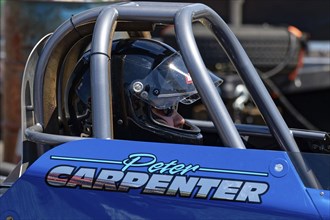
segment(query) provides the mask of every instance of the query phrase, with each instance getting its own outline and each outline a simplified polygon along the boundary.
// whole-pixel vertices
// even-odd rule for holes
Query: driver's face
[[[165,124],[165,125],[177,128],[182,128],[185,123],[185,119],[174,109],[168,110],[161,110],[153,108],[152,107],[152,112],[157,116],[156,120],[161,123]]]

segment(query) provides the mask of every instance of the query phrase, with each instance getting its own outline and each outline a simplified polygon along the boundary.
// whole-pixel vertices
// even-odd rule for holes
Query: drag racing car
[[[86,10],[71,17],[55,30],[40,40],[31,53],[27,61],[22,82],[22,160],[1,185],[0,210],[0,219],[267,219],[330,219],[330,138],[328,132],[293,129],[287,126],[246,53],[233,33],[220,16],[204,4],[154,2],[123,2]],[[234,124],[221,98],[221,77],[206,68],[195,41],[191,25],[198,22],[213,32],[215,38],[224,49],[259,109],[267,126],[248,124]],[[181,106],[191,106],[200,101],[207,110],[210,120],[183,117],[180,113]],[[174,26],[179,52],[155,37],[154,33],[169,26]]]

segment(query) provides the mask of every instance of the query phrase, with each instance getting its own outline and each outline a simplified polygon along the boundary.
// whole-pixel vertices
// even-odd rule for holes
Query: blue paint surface
[[[286,153],[278,151],[244,150],[219,147],[213,147],[112,140],[94,140],[76,141],[55,147],[40,157],[6,193],[0,199],[0,220],[8,216],[25,219],[65,218],[70,219],[86,219],[91,218],[106,219],[219,219],[219,217],[227,219],[313,219],[328,218],[329,191],[323,190],[326,194],[320,199],[318,195],[321,191],[305,187]],[[157,181],[159,192],[149,193],[145,189],[149,182],[135,188],[131,187],[126,191],[119,191],[119,180],[115,190],[97,189],[92,186],[103,169],[125,175],[129,173],[133,176],[151,178],[156,176],[160,178],[172,178],[171,181]],[[217,187],[213,187],[204,198],[198,198],[201,186],[195,186],[188,194],[178,190],[174,195],[167,194],[169,186],[173,183],[175,178],[180,179],[226,182],[234,185],[228,188],[225,196],[232,199],[214,199]],[[252,197],[242,201],[237,201],[239,194],[243,191],[242,187],[235,187],[235,184],[248,184],[251,183],[261,184],[269,188],[257,198],[261,198],[259,202],[255,202]],[[78,182],[77,187],[69,187],[65,185],[79,169],[91,171],[96,171],[92,179],[87,181],[90,187]],[[73,167],[72,175],[60,176],[65,181],[58,186],[51,185],[47,177],[52,169],[60,167]]]

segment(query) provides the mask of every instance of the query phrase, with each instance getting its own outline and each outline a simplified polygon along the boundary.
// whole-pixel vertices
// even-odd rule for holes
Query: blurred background
[[[330,0],[194,0],[179,2],[203,3],[214,9],[229,25],[242,44],[265,83],[278,107],[290,127],[318,130],[330,131],[330,12]],[[50,0],[0,0],[0,16],[1,20],[0,45],[0,94],[1,128],[0,161],[15,163],[20,159],[17,144],[19,139],[20,119],[20,100],[21,80],[26,60],[34,46],[43,36],[54,31],[60,24],[75,14],[92,7],[119,2],[115,0],[64,0],[60,1]],[[226,80],[222,88],[222,95],[235,123],[263,123],[262,119],[232,66],[218,45],[212,41],[212,36],[196,25],[195,30],[197,43],[208,68]],[[156,37],[175,47],[173,30],[169,28],[155,33]],[[208,119],[202,106],[196,105],[194,111],[190,112],[184,109],[186,117]]]

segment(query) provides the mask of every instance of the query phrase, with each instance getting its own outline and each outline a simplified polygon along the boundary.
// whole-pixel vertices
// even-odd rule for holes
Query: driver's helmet
[[[114,139],[120,139],[179,143],[202,144],[202,136],[199,128],[185,120],[177,111],[179,103],[186,104],[191,104],[199,99],[198,93],[180,54],[170,46],[158,41],[147,39],[122,39],[113,41],[111,56],[112,100],[114,127]],[[70,133],[75,135],[92,136],[91,104],[94,102],[91,99],[91,87],[89,65],[89,60],[90,52],[87,52],[79,61],[74,71],[71,87],[68,92],[68,112],[70,116],[69,123]],[[222,80],[213,74],[209,73],[216,86],[221,84]]]

